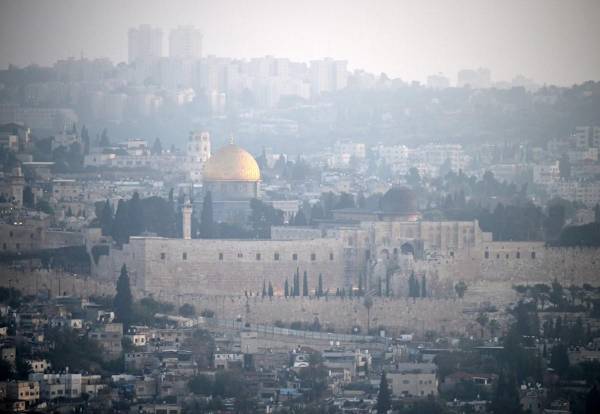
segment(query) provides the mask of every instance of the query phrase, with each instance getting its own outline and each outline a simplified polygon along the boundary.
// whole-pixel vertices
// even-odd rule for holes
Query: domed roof
[[[418,212],[416,196],[412,190],[406,187],[393,187],[384,194],[380,201],[380,208],[384,213],[403,214],[414,214]]]
[[[260,181],[260,169],[254,157],[248,152],[232,143],[220,148],[214,155],[212,155],[204,165],[203,176],[203,181],[242,181],[249,182]]]

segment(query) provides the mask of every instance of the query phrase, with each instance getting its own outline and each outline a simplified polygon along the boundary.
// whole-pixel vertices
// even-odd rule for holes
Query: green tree
[[[117,282],[116,293],[114,301],[114,307],[117,320],[122,323],[125,329],[127,329],[132,318],[133,314],[133,300],[130,286],[130,282],[126,265],[123,263],[119,278]]]
[[[122,245],[128,243],[131,229],[130,226],[128,208],[127,204],[124,200],[120,199],[118,203],[117,209],[114,220],[112,228],[112,236],[117,244]]]
[[[391,396],[387,379],[385,371],[382,372],[380,379],[379,389],[377,399],[376,405],[376,409],[378,414],[386,414],[391,407]]]
[[[130,227],[129,236],[137,236],[143,233],[144,229],[144,217],[142,205],[139,194],[136,190],[131,199],[128,203],[127,213],[129,217],[129,229]]]
[[[323,281],[322,274],[320,273],[318,278],[318,282],[317,295],[319,297],[323,296]]]
[[[195,308],[192,304],[184,303],[179,309],[179,313],[181,316],[190,318],[195,316],[196,312]]]
[[[594,384],[590,391],[588,393],[586,397],[585,404],[585,414],[592,414],[597,413],[598,407],[600,407],[600,392],[598,388],[597,384]]]
[[[110,140],[108,136],[107,130],[105,127],[102,131],[101,136],[99,143],[99,146],[102,147],[108,147],[111,145]]]
[[[200,374],[193,377],[188,384],[188,388],[189,388],[191,392],[197,395],[204,395],[208,396],[213,393],[214,385],[213,381],[207,375]]]
[[[569,360],[567,350],[567,348],[564,344],[560,343],[553,346],[551,354],[550,365],[561,377],[565,375],[569,368]]]
[[[30,186],[25,186],[23,190],[22,200],[24,208],[25,207],[30,208],[34,208],[35,202],[35,198],[32,190]]]
[[[157,137],[154,142],[152,148],[151,153],[154,155],[161,155],[163,151],[161,140]]]
[[[293,225],[296,226],[305,226],[308,224],[306,218],[305,214],[303,212],[301,208],[295,216],[294,215]]]
[[[308,296],[309,294],[308,286],[307,271],[304,271],[303,274],[303,289],[302,296]]]
[[[489,321],[488,328],[492,337],[495,337],[500,328],[500,323],[495,319],[493,319]]]
[[[544,227],[546,238],[546,240],[557,240],[565,223],[565,207],[561,204],[553,204],[548,207],[548,215],[544,221]]]
[[[372,297],[368,294],[364,296],[363,305],[367,310],[367,335],[371,334],[370,333],[370,311],[373,305],[373,301]]]
[[[522,409],[519,400],[517,385],[514,376],[501,371],[496,387],[496,390],[491,402],[490,407],[491,412],[495,414],[503,414],[507,413],[516,414],[522,413]]]
[[[464,295],[468,288],[465,282],[463,281],[459,281],[455,286],[455,290],[458,296],[458,297],[462,299],[464,296]]]
[[[214,238],[214,226],[213,209],[212,196],[210,191],[207,191],[204,197],[200,222],[200,237],[206,239],[210,239]]]
[[[489,318],[487,314],[483,312],[480,312],[477,317],[476,321],[480,326],[480,330],[481,338],[485,337],[484,336],[484,329],[487,324],[488,324],[489,320]]]
[[[559,161],[559,173],[561,178],[566,179],[570,179],[571,175],[571,163],[567,154],[563,154]]]

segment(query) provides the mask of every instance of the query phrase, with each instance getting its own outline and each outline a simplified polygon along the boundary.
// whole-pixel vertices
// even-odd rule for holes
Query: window
[[[520,259],[520,252],[517,252],[516,254],[516,258],[519,259]]]
[[[185,251],[182,255],[182,259],[184,260],[187,260],[187,254]]]
[[[20,243],[16,243],[16,249],[19,250],[20,250]]]
[[[13,231],[10,231],[9,233],[9,237],[13,237]]]
[[[450,251],[450,257],[454,257],[454,252],[452,251]]]
[[[531,252],[531,258],[534,259],[536,258],[536,252]]]
[[[160,256],[161,260],[165,260],[166,256],[166,252],[165,254],[164,252],[160,254]]]
[[[485,259],[489,259],[489,251],[486,251],[484,254]]]
[[[316,259],[316,255],[315,253],[311,253],[310,257],[311,261],[315,261]]]
[[[223,253],[219,253],[219,260],[221,260],[222,262],[223,258]]]
[[[496,258],[499,259],[500,257],[499,253],[498,255],[497,253]]]
[[[3,250],[7,250],[7,244],[5,243],[3,243]]]
[[[261,253],[256,253],[256,260],[259,261],[261,260]]]
[[[274,260],[277,261],[278,261],[280,257],[279,253],[275,252],[277,253],[274,253]]]
[[[298,260],[298,256],[295,252],[292,256],[292,260],[296,261]]]
[[[239,252],[237,254],[238,259],[239,258],[243,258],[243,253]]]
[[[507,259],[509,259],[509,254],[506,254],[505,257]]]
[[[334,260],[334,255],[335,254],[331,253],[329,255],[329,260],[332,261]],[[370,256],[370,253],[371,252],[367,251],[367,260]]]

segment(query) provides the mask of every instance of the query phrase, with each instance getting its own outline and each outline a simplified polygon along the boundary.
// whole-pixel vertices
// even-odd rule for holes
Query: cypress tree
[[[265,280],[263,280],[262,292],[262,296],[263,298],[267,295],[266,284]]]
[[[295,215],[293,224],[295,225],[293,226],[306,226],[307,224],[306,216],[304,214],[302,210],[299,210],[297,214]]]
[[[289,295],[289,286],[288,281],[286,278],[284,285],[284,296],[287,298]]]
[[[133,195],[132,198],[128,204],[128,211],[130,231],[130,236],[136,236],[141,234],[144,230],[143,213],[142,205],[139,194],[136,190]]]
[[[99,218],[101,230],[103,236],[108,236],[112,234],[113,218],[114,215],[112,207],[108,199],[107,199],[102,211],[101,216]]]
[[[303,296],[307,296],[309,295],[308,288],[307,271],[304,271],[303,276]]]
[[[273,297],[273,287],[270,281],[268,284],[268,295],[269,297]]]
[[[415,275],[412,271],[408,281],[409,285],[409,297],[414,298],[415,298],[419,297],[420,293],[420,291],[419,284]]]
[[[118,203],[112,230],[112,236],[115,241],[120,245],[126,244],[129,240],[130,230],[129,220],[128,207],[125,201],[120,199]]]
[[[214,226],[213,209],[212,196],[209,190],[204,197],[200,222],[200,237],[204,239],[210,239],[214,238]]]
[[[387,413],[391,406],[391,399],[390,392],[386,376],[385,371],[382,371],[377,399],[376,408],[378,414],[382,414]]]
[[[114,300],[114,306],[116,318],[119,322],[123,323],[124,329],[127,329],[131,321],[132,315],[132,308],[133,302],[130,285],[130,282],[126,265],[123,263],[116,288],[116,294]]]
[[[359,274],[358,287],[358,295],[362,297],[363,291],[362,275]]]
[[[293,293],[292,297],[293,296],[295,297],[300,296],[300,292],[299,269],[298,267],[297,270],[294,276]]]
[[[318,279],[318,283],[317,296],[319,297],[323,296],[323,284],[322,275],[320,272]]]
[[[421,281],[421,286],[420,293],[423,298],[427,297],[426,282],[426,277],[427,276],[423,275]]]

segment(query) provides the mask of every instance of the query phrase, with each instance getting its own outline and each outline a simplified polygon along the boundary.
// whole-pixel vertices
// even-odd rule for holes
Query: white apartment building
[[[600,182],[589,182],[567,181],[560,181],[551,185],[548,189],[551,196],[556,196],[574,202],[578,202],[582,203],[588,207],[592,207],[599,203],[600,203]]]
[[[596,126],[577,126],[574,133],[571,137],[572,142],[577,150],[585,150],[591,147],[594,148],[600,148],[600,127]]]
[[[202,53],[202,42],[203,36],[200,30],[192,26],[180,26],[175,29],[171,30],[169,36],[169,57],[176,58],[199,59]]]
[[[541,185],[549,185],[557,182],[560,178],[559,162],[557,160],[556,162],[549,164],[534,165],[533,170],[533,183]]]
[[[377,148],[379,156],[385,163],[387,165],[391,168],[394,173],[401,174],[406,174],[410,168],[408,160],[410,150],[406,146],[402,145],[397,145],[395,146],[380,146]]]
[[[129,63],[133,63],[139,60],[160,58],[162,55],[162,30],[148,25],[141,25],[136,28],[129,29],[128,36],[128,59]]]
[[[392,391],[392,395],[396,397],[410,397],[433,396],[437,396],[438,392],[437,367],[432,363],[399,363],[392,367],[386,374],[388,382]]]
[[[40,382],[40,394],[42,399],[49,400],[60,398],[79,398],[81,395],[82,375],[69,373],[65,374],[55,374],[31,373],[28,380]]]
[[[202,174],[204,163],[211,157],[211,144],[209,132],[191,132],[188,141],[186,159],[186,168],[189,178],[192,182],[200,182],[202,179]]]

